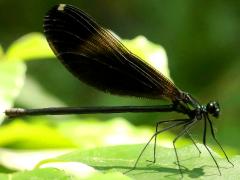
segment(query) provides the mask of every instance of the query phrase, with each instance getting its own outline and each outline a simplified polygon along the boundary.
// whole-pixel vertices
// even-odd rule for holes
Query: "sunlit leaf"
[[[59,131],[63,133],[67,137],[73,141],[77,145],[85,149],[109,145],[123,144],[127,144],[145,142],[149,136],[151,136],[153,132],[151,129],[146,127],[142,128],[137,128],[124,119],[122,118],[115,118],[105,122],[97,120],[91,119],[87,119],[79,121],[80,120],[75,120],[70,122],[65,121],[59,124],[58,127]]]
[[[40,124],[33,124],[18,120],[15,119],[13,122],[7,125],[1,126],[0,131],[0,146],[4,147],[8,147],[24,149],[25,148],[29,149],[58,148],[66,148],[75,147],[71,141],[67,138],[62,135],[57,129],[46,126],[48,125]]]
[[[42,166],[43,167],[50,167],[62,170],[66,172],[67,174],[71,174],[74,177],[81,179],[87,180],[88,178],[90,180],[94,179],[98,180],[103,179],[112,179],[127,180],[132,179],[127,176],[124,175],[120,172],[107,172],[103,173],[97,170],[92,167],[88,166],[85,164],[77,162],[63,162],[57,163],[59,162],[54,163],[48,163]]]
[[[54,55],[49,46],[44,36],[40,33],[31,33],[26,35],[25,35],[14,42],[9,48],[6,53],[6,55],[8,59],[27,60],[33,59],[48,58],[54,57]]]
[[[126,120],[122,118],[114,118],[105,122],[97,120],[91,119],[80,120],[65,121],[58,124],[58,130],[61,132],[79,147],[84,148],[82,149],[93,148],[103,146],[115,145],[124,144],[136,144],[143,143],[147,142],[154,132],[153,128],[147,127],[137,127],[133,125]],[[165,147],[172,147],[172,140],[175,136],[170,132],[166,132],[158,136],[158,144]],[[189,141],[183,138],[180,140],[181,144],[187,144]]]
[[[105,173],[97,172],[83,176],[75,176],[75,174],[72,174],[68,172],[54,168],[42,168],[40,169],[35,169],[31,171],[26,171],[9,174],[0,174],[0,179],[3,180],[10,180],[8,179],[15,180],[29,180],[27,179],[34,180],[106,180],[110,179],[119,180],[128,180],[132,179],[126,176],[121,173],[115,172],[111,172]]]
[[[27,149],[21,150],[23,149],[19,150],[6,148],[1,148],[0,151],[0,163],[9,173],[9,170],[17,171],[32,170],[34,166],[35,167],[38,162],[47,158],[52,158],[60,155],[65,154],[72,151],[72,149],[53,149],[33,150]],[[0,172],[5,172],[1,170],[0,168]]]
[[[77,151],[52,159],[45,160],[39,163],[38,167],[49,163],[58,162],[80,162],[88,165],[99,171],[106,172],[120,172],[124,173],[132,168],[138,156],[144,145],[145,144],[139,145],[132,145],[116,146],[103,148],[99,148],[86,151]],[[213,160],[203,145],[197,144],[201,151],[202,152],[200,156],[194,145],[184,147],[177,149],[182,170],[185,179],[222,179],[240,179],[240,173],[239,175],[240,168],[238,165],[240,162],[240,156],[235,156],[230,160],[236,165],[233,167],[224,159],[219,157],[216,153],[212,152],[220,166],[222,176],[219,175],[218,170]],[[144,153],[139,162],[136,169],[127,173],[126,175],[134,179],[142,180],[149,179],[153,180],[164,179],[180,179],[181,177],[176,163],[176,157],[172,148],[157,147],[157,160],[155,165],[145,160],[153,160],[153,145],[150,145]]]
[[[40,180],[48,179],[55,180],[67,180],[71,179],[71,175],[67,174],[63,171],[53,168],[45,168],[43,169],[36,169],[32,171],[27,171],[19,172],[11,174],[0,174],[0,176],[1,180],[5,180],[3,179],[10,180],[8,179],[15,180],[25,180],[29,179]]]
[[[14,99],[17,97],[24,83],[26,69],[25,64],[19,61],[9,62],[11,61],[6,61],[5,59],[1,59],[0,62],[0,121],[2,121],[4,116],[3,112],[8,108],[10,108],[13,104]]]
[[[42,116],[37,118],[29,118],[29,122],[25,122],[21,120],[17,119],[7,124],[0,127],[0,146],[5,147],[9,147],[21,149],[33,149],[56,148],[70,148],[77,147],[84,149],[92,148],[110,145],[131,144],[143,143],[147,142],[154,132],[152,127],[136,127],[123,118],[115,118],[105,122],[92,119],[78,119],[74,120],[69,118],[62,121],[59,119],[49,119],[46,117]],[[172,147],[172,140],[174,137],[173,133],[167,132],[158,136],[158,144],[165,147]],[[189,141],[184,138],[180,140],[181,144],[188,144]],[[56,121],[54,126],[52,121]]]

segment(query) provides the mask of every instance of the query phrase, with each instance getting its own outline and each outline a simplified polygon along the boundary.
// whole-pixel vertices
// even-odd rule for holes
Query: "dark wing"
[[[152,67],[144,62],[125,48],[110,32],[98,25],[98,24],[82,11],[70,5],[61,4],[52,8],[45,17],[44,22],[44,31],[50,46],[56,55],[72,74],[82,81],[100,90],[114,94],[140,97],[155,98],[161,98],[166,97],[174,100],[181,97],[181,92],[165,77]]]

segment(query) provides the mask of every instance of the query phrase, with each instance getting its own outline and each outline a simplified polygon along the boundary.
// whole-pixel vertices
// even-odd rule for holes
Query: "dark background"
[[[127,0],[115,1],[109,0],[56,1],[24,0],[26,1],[1,0],[0,3],[0,43],[5,49],[15,40],[26,33],[33,32],[43,32],[42,25],[44,15],[53,5],[61,3],[66,3],[74,5],[85,11],[97,20],[103,26],[112,30],[122,38],[131,39],[138,35],[143,35],[151,41],[162,45],[165,49],[167,53],[169,61],[169,67],[172,79],[181,89],[190,93],[202,103],[206,103],[210,100],[218,100],[221,106],[222,112],[220,119],[214,120],[217,131],[217,135],[224,145],[240,151],[240,144],[238,140],[240,125],[239,117],[240,113],[240,40],[239,36],[240,28],[240,1],[236,0],[220,1],[222,0],[203,1],[197,0],[193,1],[185,0],[180,1],[152,0],[147,1],[139,0]],[[85,85],[77,80],[68,72],[64,68],[57,60],[50,61],[46,60],[41,61],[30,61],[27,63],[28,67],[26,84],[16,103],[18,106],[31,107],[43,107],[57,105],[69,105],[73,106],[82,105],[134,105],[138,104],[145,105],[162,103],[163,102],[125,97],[117,97],[99,92]],[[176,114],[172,115],[160,115],[157,113],[145,115],[141,114],[135,115],[122,115],[137,125],[145,124],[153,126],[157,120],[164,118],[169,118],[176,117]],[[114,117],[114,115],[102,116],[97,117],[103,119]],[[198,128],[200,134],[202,128],[200,125]]]

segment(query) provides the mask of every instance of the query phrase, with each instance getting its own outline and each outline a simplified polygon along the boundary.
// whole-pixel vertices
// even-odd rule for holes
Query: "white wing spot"
[[[59,11],[64,11],[64,9],[66,5],[67,4],[60,4],[57,9]]]

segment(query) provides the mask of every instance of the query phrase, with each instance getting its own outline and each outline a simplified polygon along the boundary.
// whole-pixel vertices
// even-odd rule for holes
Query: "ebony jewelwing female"
[[[60,4],[52,8],[47,14],[44,19],[44,32],[50,46],[57,57],[73,75],[85,83],[105,92],[113,94],[148,98],[155,99],[160,99],[164,98],[170,100],[172,103],[168,105],[150,106],[126,106],[104,107],[72,107],[33,109],[28,109],[14,108],[6,110],[5,114],[10,117],[14,117],[26,115],[49,115],[72,114],[101,113],[139,112],[170,112],[175,111],[187,115],[186,119],[167,120],[158,122],[156,126],[156,131],[144,147],[137,159],[132,169],[136,168],[138,162],[141,156],[148,145],[154,138],[154,155],[153,163],[156,159],[156,138],[158,134],[173,128],[181,126],[182,128],[180,132],[173,141],[173,145],[179,170],[182,176],[182,172],[175,144],[178,139],[184,135],[188,135],[196,147],[197,147],[189,132],[192,127],[198,122],[203,120],[204,124],[203,137],[203,143],[216,165],[221,176],[221,171],[217,162],[209,149],[206,145],[206,137],[207,127],[209,126],[213,138],[222,151],[228,162],[233,165],[215,136],[212,122],[210,115],[216,118],[220,115],[220,108],[218,103],[214,101],[210,102],[206,105],[201,104],[188,93],[182,91],[161,73],[125,48],[111,33],[99,25],[89,16],[79,9],[70,5]],[[159,125],[163,123],[172,124],[159,131]]]

